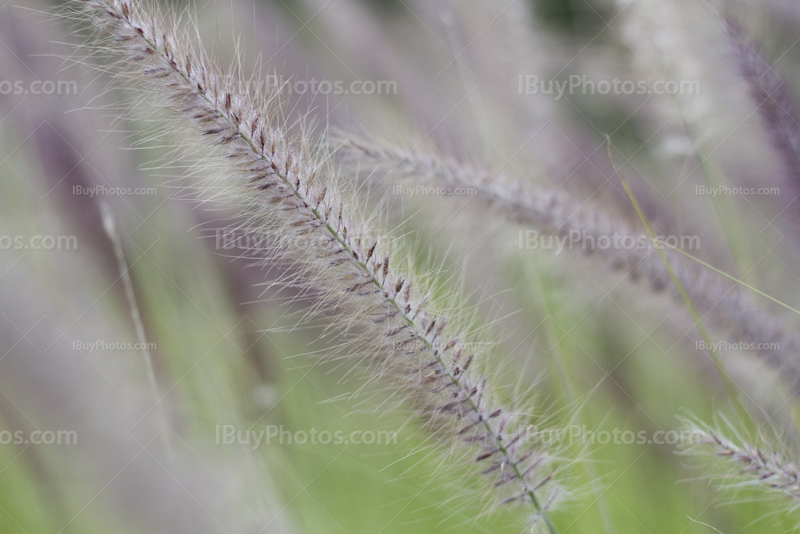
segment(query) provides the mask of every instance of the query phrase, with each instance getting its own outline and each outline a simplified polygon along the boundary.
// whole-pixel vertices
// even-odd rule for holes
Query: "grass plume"
[[[155,97],[158,108],[168,110],[176,131],[221,172],[222,179],[212,191],[238,204],[251,220],[248,226],[257,226],[280,242],[282,251],[303,271],[305,282],[318,291],[321,300],[339,315],[341,323],[364,339],[372,370],[404,393],[425,419],[433,423],[447,440],[465,445],[490,482],[497,502],[521,504],[532,509],[534,517],[542,521],[550,532],[556,532],[545,511],[554,493],[553,469],[548,454],[529,442],[525,415],[504,406],[481,367],[481,354],[471,352],[464,342],[471,334],[459,331],[458,323],[415,273],[394,239],[380,231],[377,218],[362,215],[365,211],[336,174],[328,156],[307,133],[294,133],[282,119],[275,92],[242,91],[243,81],[239,74],[227,75],[188,36],[171,15],[163,15],[149,5],[127,0],[75,0],[76,17],[88,17],[96,33],[93,48],[118,59],[111,69]]]
[[[727,490],[737,490],[747,488],[754,488],[766,494],[784,498],[789,508],[796,509],[800,504],[800,470],[796,464],[788,460],[781,453],[754,444],[734,430],[732,425],[728,424],[729,429],[736,437],[731,439],[722,430],[694,420],[684,419],[685,426],[689,431],[689,438],[682,448],[682,453],[698,456],[712,456],[718,459],[714,466],[722,472],[713,476],[721,481],[721,486]]]
[[[653,243],[653,239],[589,202],[584,203],[559,190],[544,190],[528,186],[502,173],[493,173],[476,165],[418,149],[406,150],[383,143],[353,136],[344,139],[341,145],[346,157],[366,172],[398,176],[450,188],[474,191],[477,199],[493,207],[511,221],[568,239],[571,246],[600,255],[613,270],[622,271],[633,281],[644,281],[652,293],[668,292],[676,302],[681,302],[681,296],[654,247],[596,247],[590,244],[606,240],[610,243],[625,241]],[[731,330],[738,339],[755,347],[765,362],[782,373],[792,392],[800,390],[800,367],[793,356],[800,350],[800,342],[786,319],[759,308],[739,284],[663,243],[662,248],[688,296],[706,321],[719,332]]]
[[[748,35],[744,28],[730,16],[725,19],[726,29],[734,51],[734,56],[741,75],[748,86],[753,99],[768,131],[773,145],[783,161],[790,188],[793,194],[792,203],[800,196],[800,125],[798,121],[797,106],[789,88],[771,65],[767,62],[758,46]]]

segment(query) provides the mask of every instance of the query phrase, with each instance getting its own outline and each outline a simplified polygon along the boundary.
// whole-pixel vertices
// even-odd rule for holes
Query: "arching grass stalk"
[[[621,237],[635,243],[643,238],[652,241],[646,234],[616,219],[590,203],[582,203],[565,192],[556,190],[540,190],[523,184],[502,173],[493,173],[476,165],[418,149],[406,150],[383,143],[351,136],[343,140],[340,145],[346,160],[351,160],[354,167],[388,176],[395,175],[456,188],[468,188],[474,192],[475,199],[495,207],[508,219],[570,240],[570,246],[580,246],[606,239],[612,242]],[[800,364],[793,355],[800,352],[800,338],[787,318],[759,307],[741,287],[749,289],[795,313],[799,312],[730,275],[718,276],[722,272],[696,260],[685,251],[671,246],[664,238],[653,245],[662,252],[664,247],[682,254],[670,254],[671,275],[658,255],[650,254],[650,248],[599,247],[596,251],[614,270],[624,270],[632,281],[645,281],[653,293],[669,292],[675,301],[684,305],[684,297],[673,282],[674,275],[696,309],[713,329],[723,332],[731,329],[739,340],[757,347],[759,357],[782,374],[792,396],[800,390]]]
[[[167,24],[155,8],[129,0],[73,0],[80,18],[88,17],[98,34],[93,46],[119,60],[111,69],[154,97],[146,103],[167,112],[165,118],[191,151],[218,171],[218,181],[203,188],[239,206],[251,220],[249,225],[277,240],[284,255],[302,272],[302,279],[338,321],[369,364],[369,369],[409,401],[419,415],[446,441],[444,449],[468,453],[490,483],[487,495],[495,503],[522,505],[553,534],[557,531],[546,512],[559,492],[555,484],[556,469],[552,455],[532,440],[527,415],[505,406],[491,385],[491,362],[465,344],[476,335],[464,316],[463,304],[447,305],[416,273],[400,242],[381,231],[376,216],[365,216],[357,198],[344,187],[323,146],[306,135],[294,133],[281,118],[277,87],[263,93],[243,89],[241,75],[225,75],[174,21]],[[457,294],[450,299],[460,304]]]
[[[757,427],[739,399],[738,388],[725,369],[720,356],[716,350],[710,335],[703,322],[703,318],[697,310],[690,296],[679,277],[675,273],[668,257],[660,247],[655,247],[659,257],[676,287],[684,303],[692,318],[697,329],[704,341],[708,352],[724,384],[730,399],[738,415],[752,437],[757,436]],[[651,224],[643,212],[635,195],[615,164],[611,150],[612,146],[609,138],[608,151],[610,160],[620,180],[650,239],[655,243],[656,237]]]

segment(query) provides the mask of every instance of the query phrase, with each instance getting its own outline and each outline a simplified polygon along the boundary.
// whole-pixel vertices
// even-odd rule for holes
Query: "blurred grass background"
[[[8,81],[75,80],[80,91],[69,95],[0,95],[0,231],[3,236],[78,236],[77,250],[0,250],[0,424],[5,431],[76,430],[77,445],[0,444],[0,524],[2,533],[182,532],[281,533],[519,532],[525,526],[504,510],[481,514],[481,480],[466,488],[451,466],[445,469],[424,427],[390,400],[383,384],[368,382],[351,364],[325,358],[336,338],[321,338],[326,319],[301,315],[314,296],[271,286],[278,268],[267,251],[219,250],[219,235],[238,221],[225,207],[188,201],[180,188],[202,179],[202,174],[154,165],[170,148],[146,148],[151,124],[135,112],[118,119],[126,88],[107,89],[106,75],[70,61],[76,39],[66,23],[37,12],[60,7],[32,0],[14,0],[0,9],[0,73]],[[626,211],[603,145],[607,133],[621,154],[622,169],[654,216],[668,228],[690,228],[703,236],[703,257],[735,272],[739,266],[724,239],[725,231],[710,200],[690,193],[704,178],[691,150],[674,154],[666,149],[698,129],[716,171],[728,182],[769,184],[777,168],[751,118],[731,136],[725,120],[686,125],[673,98],[646,99],[585,96],[561,102],[515,94],[520,73],[547,78],[565,73],[642,76],[652,64],[623,37],[638,7],[609,1],[536,0],[531,21],[517,18],[511,3],[386,0],[234,0],[187,4],[219,56],[230,59],[238,42],[252,65],[266,59],[277,72],[309,79],[398,81],[397,95],[289,96],[287,104],[295,117],[312,109],[319,121],[347,130],[365,126],[392,140],[429,136],[446,150],[477,154],[492,163],[509,161],[526,176],[604,198],[611,210]],[[479,311],[501,332],[508,393],[551,414],[549,424],[648,433],[678,429],[682,413],[713,421],[714,413],[731,413],[722,383],[704,352],[696,350],[690,320],[680,309],[618,281],[591,259],[516,248],[518,232],[460,198],[392,199],[391,219],[406,226],[424,261],[464,280]],[[730,501],[672,444],[568,446],[577,461],[571,474],[575,491],[553,517],[561,533],[706,533],[790,532],[798,518],[774,512],[774,503],[743,490]],[[731,206],[741,228],[734,244],[759,261],[750,275],[761,288],[796,302],[796,238],[783,236],[790,213],[775,221],[781,198]],[[222,445],[216,442],[221,424],[260,431],[274,424],[291,431],[399,431],[397,443],[381,445]],[[103,232],[98,202],[109,204],[118,225],[156,370],[158,405],[148,386],[140,350],[77,350],[74,342],[137,343],[111,242]],[[732,355],[729,370],[765,418],[785,420],[786,404],[769,373],[741,355]],[[715,93],[727,80],[721,67],[706,72],[712,112],[747,116],[745,88]],[[691,43],[701,64],[715,63],[725,47],[702,48],[716,31],[711,8],[675,2],[683,14],[701,11]],[[74,187],[154,188],[154,194],[80,196]],[[790,44],[800,21],[783,18],[781,39]],[[792,75],[796,53],[778,44],[785,70]],[[163,410],[170,427],[159,436],[158,410]],[[764,6],[755,19],[781,18]]]

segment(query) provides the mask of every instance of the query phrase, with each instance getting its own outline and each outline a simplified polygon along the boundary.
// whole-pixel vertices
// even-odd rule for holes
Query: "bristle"
[[[684,308],[684,302],[661,258],[648,247],[595,247],[585,244],[626,239],[632,242],[650,241],[647,236],[605,213],[597,206],[581,202],[560,190],[547,191],[531,187],[527,188],[499,174],[490,172],[473,165],[438,156],[418,149],[406,150],[355,138],[347,138],[340,148],[354,158],[360,168],[368,168],[372,177],[382,170],[399,174],[410,179],[438,182],[450,188],[470,188],[481,201],[497,208],[507,218],[570,240],[570,245],[589,254],[595,252],[605,260],[612,269],[629,271],[632,280],[644,277],[650,290],[658,294],[668,289],[675,303]],[[734,335],[742,342],[758,347],[757,351],[766,363],[778,369],[793,391],[800,391],[800,362],[793,356],[800,352],[800,338],[787,320],[758,306],[739,285],[733,285],[723,276],[689,259],[681,253],[662,246],[675,275],[695,306],[708,324],[722,332],[727,332],[734,326]],[[797,132],[798,155],[800,153],[800,127],[792,120]]]
[[[225,170],[223,186],[262,232],[275,238],[307,279],[320,281],[319,297],[329,309],[335,309],[344,331],[357,321],[370,336],[370,354],[379,365],[369,367],[380,376],[392,373],[386,383],[405,394],[411,404],[449,439],[468,448],[480,443],[478,459],[488,454],[513,467],[514,490],[524,493],[523,502],[537,513],[543,512],[534,489],[543,485],[538,472],[524,474],[516,467],[525,451],[507,446],[509,432],[522,432],[524,417],[514,414],[508,429],[499,429],[494,418],[499,413],[515,414],[511,409],[498,407],[485,374],[470,368],[476,355],[471,353],[462,368],[444,358],[439,339],[450,322],[427,294],[427,287],[409,272],[392,272],[388,245],[394,241],[376,232],[369,218],[361,218],[358,201],[339,185],[338,176],[321,149],[306,138],[293,135],[285,124],[266,119],[280,114],[267,108],[277,100],[269,94],[263,102],[239,91],[201,51],[196,51],[184,33],[174,27],[162,28],[162,22],[143,5],[129,0],[87,0],[80,2],[81,9],[108,39],[102,44],[125,59],[120,71],[160,98],[158,102],[164,110],[188,110],[172,116],[185,132],[188,126],[202,156],[212,155]],[[322,203],[339,208],[337,226],[325,222],[325,211],[317,209]],[[243,117],[255,117],[246,128],[263,132],[257,143],[244,131]],[[142,73],[156,68],[169,74],[163,77],[142,79]],[[447,346],[461,353],[457,340]],[[498,492],[496,502],[504,501],[508,495]],[[402,252],[391,263],[401,265]],[[464,430],[464,418],[475,423]],[[420,361],[425,362],[425,372],[419,372]],[[383,262],[369,261],[376,257],[385,257]],[[407,351],[410,339],[416,343]],[[399,339],[403,350],[393,343]],[[428,316],[437,318],[428,325]]]
[[[719,477],[726,489],[734,489],[741,486],[756,487],[767,493],[776,494],[792,508],[796,508],[800,502],[800,474],[797,466],[786,460],[776,451],[765,451],[759,446],[741,441],[737,443],[723,436],[721,430],[712,428],[693,420],[684,420],[687,435],[691,437],[682,446],[682,453],[696,455],[709,453],[720,459],[717,463],[722,472]]]

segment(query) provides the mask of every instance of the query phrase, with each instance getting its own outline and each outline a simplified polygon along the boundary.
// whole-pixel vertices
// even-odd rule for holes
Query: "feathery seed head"
[[[581,202],[565,192],[558,190],[547,191],[532,187],[523,187],[522,183],[500,173],[493,173],[470,163],[461,162],[417,149],[405,150],[375,141],[352,136],[342,140],[340,144],[345,160],[355,168],[366,169],[369,175],[391,174],[428,183],[437,183],[447,187],[473,189],[478,199],[496,208],[511,220],[569,240],[574,247],[581,247],[586,254],[598,254],[613,271],[624,271],[633,282],[642,279],[653,293],[669,292],[674,301],[683,306],[682,298],[659,255],[646,247],[594,247],[581,244],[627,239],[631,242],[650,241],[644,233],[605,213],[600,207]],[[800,367],[793,355],[800,351],[800,340],[791,324],[781,316],[766,311],[756,305],[742,289],[706,267],[684,256],[681,252],[661,247],[676,275],[694,305],[704,314],[704,320],[721,332],[727,332],[732,328],[735,336],[743,342],[759,347],[758,352],[766,363],[782,372],[793,393],[800,389]]]
[[[412,267],[391,238],[375,230],[375,219],[361,215],[364,209],[340,182],[327,154],[305,135],[294,134],[280,118],[276,95],[243,93],[176,24],[162,24],[162,17],[148,6],[128,0],[74,0],[99,33],[98,46],[122,58],[115,71],[157,97],[157,101],[211,163],[220,167],[222,194],[235,200],[256,226],[279,241],[284,251],[314,284],[322,300],[337,313],[346,330],[355,322],[363,329],[375,372],[391,374],[391,383],[404,392],[418,410],[446,439],[467,445],[485,476],[491,477],[495,502],[527,504],[554,531],[544,512],[555,497],[551,459],[527,440],[525,417],[500,405],[484,371],[474,364],[479,356],[457,341],[470,338],[455,328],[458,322],[449,320]]]

